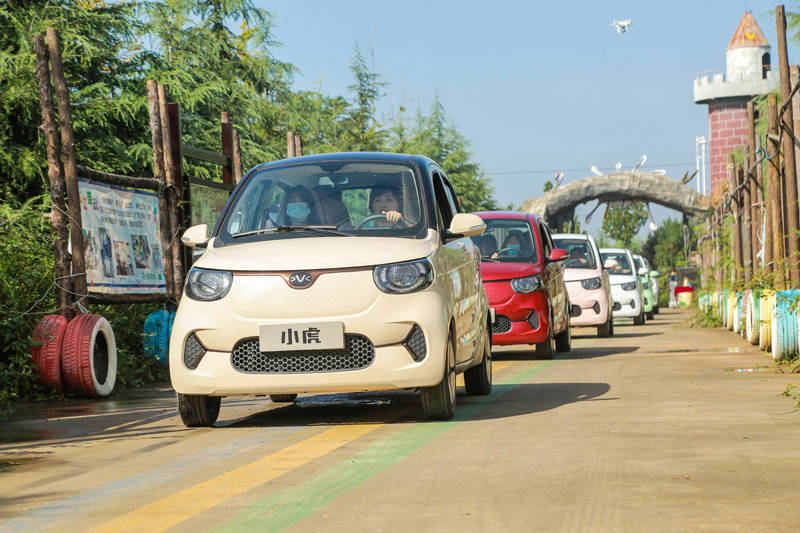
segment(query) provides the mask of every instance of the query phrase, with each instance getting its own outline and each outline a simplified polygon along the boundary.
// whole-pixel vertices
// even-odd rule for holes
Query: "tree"
[[[659,272],[668,272],[671,268],[686,265],[686,251],[684,245],[684,224],[680,221],[673,219],[667,219],[652,233],[648,237],[642,246],[642,254]],[[691,234],[693,228],[689,228],[690,234],[689,242],[695,242]]]
[[[602,225],[603,231],[612,238],[620,241],[626,248],[630,246],[635,236],[648,217],[648,213],[646,205],[641,202],[627,202],[620,206],[608,206],[605,212]]]

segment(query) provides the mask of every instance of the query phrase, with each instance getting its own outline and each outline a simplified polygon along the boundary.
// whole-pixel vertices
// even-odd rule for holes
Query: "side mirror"
[[[463,213],[458,213],[453,218],[447,232],[447,238],[469,237],[481,234],[486,230],[486,224],[478,215]]]
[[[610,269],[615,267],[618,266],[618,262],[616,259],[610,258],[604,262],[603,267],[606,269]]]
[[[182,243],[188,247],[193,248],[204,248],[207,246],[209,238],[208,233],[208,228],[207,224],[201,224],[190,227],[186,230],[181,237]]]
[[[650,273],[651,278],[654,277],[656,278],[660,276],[661,275],[658,271],[654,270],[651,270]]]
[[[638,270],[638,274],[641,276],[647,276],[649,271],[648,270],[646,267],[643,267]]]
[[[569,253],[563,249],[556,248],[551,251],[548,261],[552,262],[556,262],[565,260],[569,258]]]

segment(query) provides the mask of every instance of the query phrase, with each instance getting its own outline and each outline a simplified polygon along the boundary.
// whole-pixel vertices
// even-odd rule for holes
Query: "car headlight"
[[[528,277],[512,279],[511,282],[511,287],[515,292],[525,294],[533,292],[541,289],[542,285],[541,278],[537,275],[533,275]]]
[[[580,281],[584,289],[591,290],[600,288],[602,284],[602,281],[600,277],[593,278],[587,279]]]
[[[373,272],[373,276],[376,286],[382,291],[388,293],[408,293],[424,289],[431,284],[434,278],[434,272],[433,267],[428,259],[420,259],[420,260],[376,266]]]
[[[621,287],[623,290],[630,291],[636,290],[637,286],[636,281],[621,284]]]
[[[188,274],[185,290],[186,295],[193,299],[203,301],[212,301],[219,300],[227,294],[232,284],[232,273],[228,271],[207,270],[198,268],[192,268]]]

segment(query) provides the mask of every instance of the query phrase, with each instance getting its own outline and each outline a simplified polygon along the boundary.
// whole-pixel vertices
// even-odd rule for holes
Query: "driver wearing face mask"
[[[310,192],[302,186],[292,187],[287,193],[286,208],[286,214],[289,220],[289,225],[300,225],[314,223],[311,221],[312,215],[311,207],[313,203],[313,199]]]

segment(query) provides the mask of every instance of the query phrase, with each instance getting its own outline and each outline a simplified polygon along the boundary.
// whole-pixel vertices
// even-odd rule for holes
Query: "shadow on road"
[[[562,359],[566,360],[571,359],[586,359],[609,356],[619,354],[635,352],[641,348],[637,346],[593,346],[591,347],[587,347],[573,348],[570,352],[558,355],[556,359]]]
[[[470,418],[474,420],[484,420],[509,417],[546,411],[576,402],[591,401],[609,401],[614,400],[618,398],[597,398],[610,391],[610,385],[606,383],[525,383],[516,386]]]

